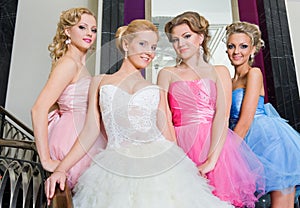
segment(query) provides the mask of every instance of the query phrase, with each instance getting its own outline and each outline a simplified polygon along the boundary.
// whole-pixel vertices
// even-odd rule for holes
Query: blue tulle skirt
[[[266,178],[266,192],[277,190],[285,190],[289,191],[289,188],[300,184],[300,134],[288,124],[286,120],[282,119],[271,104],[265,104],[265,110],[267,115],[260,115],[255,117],[249,131],[245,138],[246,142],[264,165]]]

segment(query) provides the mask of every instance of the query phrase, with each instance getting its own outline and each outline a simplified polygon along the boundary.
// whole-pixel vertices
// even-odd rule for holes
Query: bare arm
[[[258,103],[260,93],[263,83],[262,73],[261,72],[259,68],[252,68],[248,73],[247,77],[247,81],[245,95],[242,104],[239,119],[234,129],[234,132],[238,134],[240,137],[244,138],[246,135],[252,123],[256,110]]]
[[[73,79],[77,73],[76,68],[76,64],[71,60],[66,60],[57,64],[53,69],[48,80],[37,99],[32,108],[31,113],[34,135],[38,152],[40,157],[43,168],[51,172],[55,169],[59,162],[60,161],[53,161],[50,157],[48,142],[48,113],[50,109],[57,100],[61,94],[68,84],[70,84]]]
[[[167,69],[161,69],[158,75],[157,82],[157,83],[161,88],[160,108],[164,115],[163,117],[164,119],[162,120],[166,123],[168,128],[166,128],[167,132],[164,136],[171,141],[176,141],[176,136],[174,128],[172,121],[172,115],[169,107],[168,100],[168,92],[169,86],[171,82],[171,72],[166,70]]]
[[[215,67],[217,74],[217,79],[216,84],[217,88],[217,92],[216,109],[212,126],[211,144],[210,147],[207,160],[204,164],[199,167],[200,172],[203,176],[210,171],[213,170],[221,152],[225,142],[228,131],[228,120],[230,111],[231,103],[231,80],[230,75],[228,69],[224,66],[217,66]]]
[[[99,101],[98,103],[99,97],[99,88],[101,77],[99,76],[93,78],[90,86],[89,93],[89,103],[88,108],[87,115],[84,126],[78,137],[78,138],[67,155],[61,162],[54,172],[50,177],[49,184],[46,184],[46,195],[48,199],[48,203],[50,203],[50,199],[53,197],[55,190],[56,183],[60,183],[60,188],[63,190],[65,186],[66,176],[66,172],[79,160],[83,157],[92,146],[94,144],[100,133],[100,116]]]

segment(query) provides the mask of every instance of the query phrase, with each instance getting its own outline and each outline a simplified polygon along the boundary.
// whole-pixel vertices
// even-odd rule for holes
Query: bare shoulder
[[[214,67],[217,75],[222,78],[230,79],[231,81],[230,73],[227,67],[223,65],[215,65]]]
[[[174,73],[174,72],[176,68],[177,67],[165,67],[163,68],[159,71],[159,75],[169,75],[173,73]]]
[[[248,73],[248,78],[251,77],[262,77],[262,73],[260,68],[256,67],[254,67],[250,69]]]
[[[161,70],[169,71],[173,71],[177,68],[174,66],[167,66],[165,67]]]
[[[99,75],[92,77],[91,83],[91,87],[96,87],[96,88],[100,87],[101,83],[105,78],[104,77],[108,75],[100,74],[102,75]]]
[[[77,67],[78,66],[78,62],[75,61],[72,57],[68,56],[64,56],[58,60],[57,63],[58,64],[62,64],[74,67]]]
[[[230,74],[228,68],[226,66],[222,65],[216,65],[214,66],[216,71],[216,72],[221,74],[225,74],[229,75]]]
[[[52,72],[60,72],[66,74],[75,74],[78,70],[79,67],[77,63],[71,58],[67,56],[65,56],[61,58],[53,65],[52,70]]]
[[[159,80],[162,79],[168,79],[168,80],[172,78],[172,77],[175,73],[176,69],[176,67],[165,67],[161,69],[158,74],[158,78]]]

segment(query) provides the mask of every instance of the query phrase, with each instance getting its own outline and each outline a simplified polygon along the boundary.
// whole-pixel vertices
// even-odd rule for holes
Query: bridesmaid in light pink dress
[[[225,66],[213,66],[208,63],[208,53],[207,42],[209,38],[208,31],[208,21],[196,12],[186,12],[179,15],[166,24],[165,31],[177,54],[179,61],[175,67],[166,67],[159,72],[158,79],[158,83],[162,88],[166,90],[165,96],[168,98],[170,111],[169,121],[174,125],[175,132],[178,144],[194,162],[198,168],[200,174],[204,177],[208,178],[209,182],[214,188],[213,193],[221,199],[229,202],[237,207],[254,207],[259,196],[264,193],[264,173],[263,166],[243,140],[234,133],[228,127],[228,119],[230,110],[231,92],[231,82],[228,70]],[[259,195],[255,195],[256,191]]]
[[[68,85],[61,95],[57,101],[59,108],[53,111],[48,114],[48,139],[49,143],[50,155],[52,159],[61,161],[67,154],[76,140],[84,125],[85,120],[87,112],[88,98],[88,92],[91,79],[90,76],[86,76],[81,78],[75,83]],[[76,183],[78,178],[83,172],[90,164],[93,156],[97,153],[104,149],[105,145],[105,140],[100,137],[86,155],[71,168],[68,172],[68,182],[70,187],[73,188]]]
[[[34,136],[41,163],[44,169],[52,173],[57,166],[70,150],[82,128],[85,121],[88,98],[88,91],[91,80],[91,77],[85,65],[87,52],[96,40],[97,26],[96,19],[92,12],[85,8],[72,8],[62,12],[57,26],[57,30],[52,42],[48,47],[52,61],[52,67],[50,76],[31,110]],[[101,136],[90,152],[86,152],[86,156],[75,165],[68,173],[68,180],[70,188],[73,188],[79,176],[87,167],[91,161],[91,156],[96,153],[99,149],[104,147],[105,143]],[[58,105],[58,109],[48,114],[54,105]]]

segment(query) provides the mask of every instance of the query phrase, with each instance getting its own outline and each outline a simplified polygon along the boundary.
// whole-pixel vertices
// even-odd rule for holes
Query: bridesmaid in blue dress
[[[258,68],[252,66],[254,56],[258,53],[264,43],[261,37],[261,33],[257,25],[252,24],[245,22],[236,22],[226,27],[226,37],[227,53],[230,60],[235,69],[235,74],[232,80],[233,93],[232,94],[232,104],[230,116],[230,128],[240,136],[245,139],[246,142],[264,165],[266,178],[266,192],[270,192],[272,208],[294,208],[295,186],[300,184],[300,134],[289,125],[286,120],[282,119],[270,103],[264,104],[264,97],[265,93],[264,89],[262,71]]]

